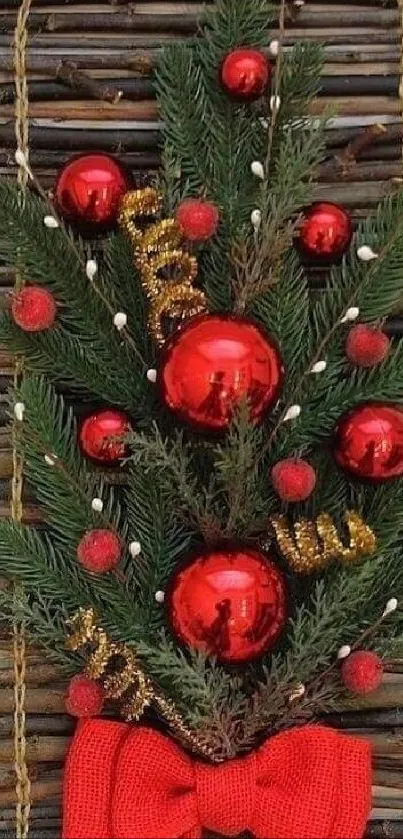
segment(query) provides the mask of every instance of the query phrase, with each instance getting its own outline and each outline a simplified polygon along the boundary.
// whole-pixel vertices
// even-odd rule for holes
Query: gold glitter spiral
[[[141,668],[133,649],[126,644],[113,642],[98,624],[94,610],[90,608],[80,608],[68,622],[70,634],[67,640],[67,647],[73,651],[88,651],[88,660],[85,672],[92,679],[101,680],[107,697],[123,701],[122,714],[128,721],[139,720],[148,706],[153,705],[181,742],[193,752],[207,758],[213,759],[212,750],[194,733],[186,725],[172,702],[160,694]]]
[[[182,235],[179,225],[174,219],[166,219],[154,220],[162,208],[162,198],[155,188],[149,187],[144,189],[131,191],[124,196],[119,210],[119,225],[125,231],[133,246],[134,263],[140,274],[141,281],[150,304],[148,323],[150,333],[161,346],[164,342],[163,317],[178,318],[182,320],[206,310],[206,299],[204,293],[192,285],[197,277],[198,266],[196,258],[181,247]]]
[[[345,562],[353,561],[363,556],[373,554],[376,549],[376,536],[356,511],[346,511],[344,519],[349,535],[349,543],[346,547],[340,538],[336,525],[329,514],[321,513],[314,521],[302,518],[291,525],[284,516],[271,517],[270,521],[280,551],[291,567],[296,573],[309,574],[322,569],[332,560],[339,559]]]

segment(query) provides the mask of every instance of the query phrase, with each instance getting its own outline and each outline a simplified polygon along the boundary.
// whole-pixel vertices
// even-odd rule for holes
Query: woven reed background
[[[152,2],[80,3],[75,0],[34,0],[29,19],[28,63],[31,164],[45,187],[51,187],[59,167],[76,151],[99,149],[114,152],[142,178],[158,166],[159,124],[152,84],[152,72],[138,72],[139,66],[151,68],[163,43],[194,33],[201,7],[198,2]],[[401,126],[402,104],[399,100],[401,39],[398,7],[356,0],[355,4],[307,2],[301,6],[290,4],[292,15],[287,27],[287,45],[299,38],[325,42],[326,59],[321,95],[313,110],[317,113],[328,101],[336,104],[338,116],[328,133],[329,156],[337,155],[349,140],[371,123],[383,123],[388,129],[385,135],[365,149],[356,165],[343,176],[336,165],[327,165],[318,172],[317,196],[340,202],[350,209],[355,219],[373,210],[382,196],[399,187],[397,179],[403,177]],[[27,758],[32,786],[31,839],[56,839],[60,834],[60,798],[63,760],[74,722],[64,713],[64,687],[57,669],[32,647],[26,654],[26,711]],[[403,837],[403,710],[403,662],[389,662],[382,688],[368,699],[366,709],[359,712],[346,711],[331,720],[334,724],[358,731],[373,742],[375,758],[373,810],[367,836]],[[15,835],[15,788],[13,726],[13,647],[5,631],[0,636],[0,839]],[[12,40],[19,0],[0,0],[0,176],[15,177],[14,103]],[[11,437],[6,418],[6,391],[13,373],[13,360],[0,349],[0,517],[8,516],[12,464]],[[60,78],[66,60],[85,72],[91,80],[85,93]],[[24,495],[24,521],[39,522],[39,514],[32,496]],[[0,264],[0,294],[9,294],[15,277]],[[124,93],[115,104],[108,101],[110,89]],[[390,327],[394,332],[403,329],[403,322],[397,315]]]

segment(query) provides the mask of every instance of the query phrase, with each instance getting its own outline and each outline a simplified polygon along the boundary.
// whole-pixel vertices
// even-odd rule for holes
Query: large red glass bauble
[[[350,245],[353,231],[351,218],[347,211],[338,205],[328,202],[317,202],[306,212],[299,229],[297,244],[302,256],[314,262],[326,262],[330,263],[340,258]]]
[[[220,81],[225,91],[232,97],[244,101],[253,101],[263,94],[268,84],[271,73],[271,66],[263,53],[256,49],[244,48],[237,48],[228,53],[222,63],[220,71]]]
[[[132,426],[129,419],[125,413],[117,410],[105,409],[90,414],[82,422],[79,432],[79,441],[81,449],[86,456],[100,464],[109,465],[116,465],[127,453],[127,448],[124,440],[116,439],[123,437],[132,431]]]
[[[252,421],[257,422],[266,410],[276,402],[282,382],[283,369],[280,354],[275,344],[258,325],[244,319],[221,315],[200,315],[190,320],[183,329],[177,332],[168,344],[162,360],[159,379],[165,403],[179,418],[202,430],[222,430],[228,427],[236,407],[243,400],[247,399]]]
[[[67,162],[61,170],[58,177],[55,188],[55,200],[58,210],[65,220],[75,225],[82,226],[98,231],[105,231],[115,224],[118,210],[121,199],[130,186],[130,180],[128,175],[119,163],[111,156],[101,153],[80,155]]]
[[[194,649],[201,650],[227,663],[247,662],[273,647],[284,627],[286,619],[286,589],[283,574],[263,553],[246,548],[201,553],[177,571],[171,581],[166,598],[169,620],[173,631],[179,640]]]
[[[360,479],[369,479],[376,482],[384,481],[403,475],[403,410],[391,404],[375,402],[370,402],[357,407],[342,417],[337,426],[334,453],[338,465],[351,474]]]

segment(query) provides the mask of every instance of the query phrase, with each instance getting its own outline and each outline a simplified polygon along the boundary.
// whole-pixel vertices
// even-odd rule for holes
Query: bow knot
[[[260,839],[361,839],[370,809],[370,749],[368,743],[319,726],[309,726],[291,729],[274,737],[253,753],[218,766],[211,766],[192,759],[173,742],[154,730],[100,719],[84,721],[79,725],[71,746],[65,770],[63,839],[200,839],[203,828],[232,837],[246,830]]]

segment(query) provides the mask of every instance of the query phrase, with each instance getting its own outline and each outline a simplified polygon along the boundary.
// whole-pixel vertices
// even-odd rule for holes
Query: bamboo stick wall
[[[153,91],[152,70],[162,45],[195,32],[201,7],[199,2],[133,2],[122,0],[100,3],[82,3],[77,0],[34,0],[29,20],[29,45],[27,55],[29,76],[31,164],[44,185],[51,188],[60,165],[77,151],[99,149],[115,153],[139,176],[144,177],[157,168],[159,159],[160,125]],[[316,196],[340,202],[351,210],[355,220],[374,210],[380,198],[399,187],[399,179],[403,177],[400,84],[400,30],[398,9],[375,0],[335,1],[290,4],[286,46],[299,39],[325,42],[325,63],[321,94],[312,111],[316,114],[327,104],[335,105],[338,115],[328,132],[329,161],[318,170]],[[56,839],[60,834],[60,797],[63,760],[74,723],[64,712],[64,689],[60,672],[33,648],[27,654],[27,755],[32,786],[31,839]],[[368,698],[366,710],[345,712],[330,719],[333,724],[362,733],[373,743],[375,759],[373,810],[367,836],[403,837],[403,711],[397,710],[403,703],[403,662],[390,662],[381,690]],[[13,766],[13,666],[11,645],[5,634],[0,639],[0,839],[14,835],[15,781]],[[12,65],[12,39],[19,0],[0,0],[0,176],[14,177],[14,95]],[[12,471],[10,437],[6,416],[6,393],[13,365],[5,350],[0,352],[0,518],[9,514],[9,483]],[[356,165],[342,171],[335,158],[360,131],[379,122],[388,129],[365,147]],[[37,523],[40,514],[32,497],[25,496],[24,520]],[[0,265],[0,293],[8,294],[13,281],[12,273]],[[391,331],[401,331],[403,322],[398,316],[390,326]],[[275,31],[268,33],[268,43],[275,35]]]

